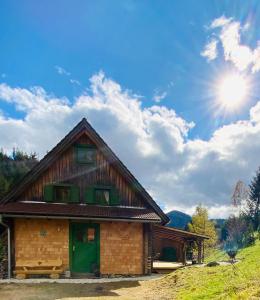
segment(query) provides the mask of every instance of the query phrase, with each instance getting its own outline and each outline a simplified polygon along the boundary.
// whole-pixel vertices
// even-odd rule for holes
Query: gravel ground
[[[16,283],[17,284],[26,284],[53,283],[65,283],[78,284],[95,283],[99,284],[100,283],[111,283],[115,282],[134,281],[146,281],[150,280],[157,279],[163,276],[162,274],[153,274],[150,276],[126,277],[106,278],[101,278],[89,279],[85,278],[75,279],[71,278],[67,279],[57,279],[41,278],[17,279],[8,279],[0,280],[0,284]]]

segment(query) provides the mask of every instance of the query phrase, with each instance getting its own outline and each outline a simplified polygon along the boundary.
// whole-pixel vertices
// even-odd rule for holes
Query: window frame
[[[95,204],[103,206],[111,206],[111,197],[112,187],[110,186],[94,186],[94,198]],[[101,190],[105,191],[109,191],[109,199],[108,203],[104,204],[100,203],[99,204],[96,198],[96,192],[99,191],[103,191]]]
[[[60,183],[52,183],[44,186],[43,194],[44,202],[68,204],[71,203],[80,203],[80,190],[78,186],[72,184]],[[57,199],[56,190],[56,188],[63,188],[61,187],[68,188],[69,196],[67,201],[61,201]],[[52,190],[49,190],[48,195],[46,195],[46,191],[44,190],[47,188]]]
[[[85,189],[84,199],[84,203],[88,204],[89,205],[112,206],[120,206],[121,201],[120,198],[118,190],[112,185],[91,185]],[[96,191],[99,190],[109,190],[109,203],[103,204],[98,203],[96,199]]]
[[[96,147],[94,145],[86,144],[76,144],[75,147],[75,160],[77,164],[86,165],[96,165]],[[93,161],[84,161],[79,159],[79,157],[78,153],[79,149],[84,149],[93,151],[94,153],[93,157],[94,157]]]
[[[68,184],[54,184],[53,187],[53,201],[56,203],[70,203],[71,201],[71,193],[72,195],[71,191],[72,185]],[[66,201],[61,201],[57,199],[57,191],[56,189],[59,188],[67,188],[68,190],[68,200]]]

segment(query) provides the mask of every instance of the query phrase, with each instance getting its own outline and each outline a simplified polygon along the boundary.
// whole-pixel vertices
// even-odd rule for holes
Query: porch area
[[[173,270],[192,264],[196,263],[201,264],[204,258],[204,240],[209,238],[206,236],[174,228],[156,225],[155,225],[153,229],[153,270],[156,272],[167,272]],[[195,258],[192,252],[192,247],[196,244],[198,250]]]
[[[174,262],[158,261],[154,261],[153,264],[153,272],[159,274],[166,274],[172,272],[176,270],[184,267],[188,265],[192,265],[192,261],[187,261],[185,266],[182,262]]]

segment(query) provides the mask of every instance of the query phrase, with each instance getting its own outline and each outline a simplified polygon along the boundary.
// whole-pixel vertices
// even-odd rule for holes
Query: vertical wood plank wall
[[[73,146],[68,149],[55,161],[51,167],[50,167],[29,187],[27,189],[18,200],[23,201],[43,201],[43,189],[46,184],[53,183],[66,183],[76,185],[80,187],[80,200],[83,202],[84,193],[87,187],[93,185],[111,185],[115,186],[119,193],[120,200],[120,204],[124,206],[141,207],[145,207],[145,205],[138,194],[134,192],[133,187],[130,186],[117,170],[109,164],[107,160],[100,151],[97,150],[96,161],[96,166],[77,163],[75,157],[75,144],[83,144],[92,145],[92,142],[84,133],[75,143]]]

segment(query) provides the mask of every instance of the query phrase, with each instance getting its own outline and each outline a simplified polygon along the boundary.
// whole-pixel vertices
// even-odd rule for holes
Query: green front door
[[[99,224],[85,223],[71,223],[70,230],[70,264],[72,272],[85,273],[94,273],[99,271],[99,267],[100,255],[99,247],[100,243]]]

